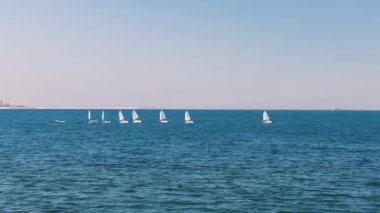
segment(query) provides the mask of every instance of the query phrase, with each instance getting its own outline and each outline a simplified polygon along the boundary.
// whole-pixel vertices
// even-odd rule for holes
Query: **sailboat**
[[[193,120],[192,122],[190,115],[188,111],[186,111],[185,114],[185,123],[187,124],[191,124],[195,122]]]
[[[263,122],[264,124],[268,124],[272,123],[272,122],[269,117],[268,113],[265,111],[263,113]]]
[[[102,124],[109,124],[112,122],[110,120],[106,120],[105,117],[105,113],[103,109],[102,114]]]
[[[134,110],[133,109],[132,116],[133,121],[131,122],[136,123],[142,123],[142,121],[140,120],[138,115],[136,111]]]
[[[97,123],[97,120],[92,118],[91,116],[91,112],[89,109],[88,114],[88,120],[89,124],[93,123]]]
[[[160,122],[163,123],[168,123],[168,119],[167,121],[166,116],[163,110],[161,110],[160,113]]]
[[[129,122],[126,120],[125,119],[120,109],[118,114],[119,118],[119,123],[121,124],[125,124]]]

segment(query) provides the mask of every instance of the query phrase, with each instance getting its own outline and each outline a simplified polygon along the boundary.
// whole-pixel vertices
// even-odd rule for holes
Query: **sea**
[[[189,110],[195,124],[189,125],[184,124],[184,110],[166,110],[167,124],[158,123],[159,110],[138,110],[142,124],[128,124],[120,125],[117,121],[117,110],[105,110],[106,117],[114,123],[106,125],[87,123],[87,110],[0,110],[0,212],[283,212],[380,212],[380,111],[317,111],[277,110],[267,111],[274,123],[263,125],[261,110]],[[92,110],[93,117],[100,119],[101,110]],[[131,110],[123,110],[124,115],[131,120]],[[55,119],[63,119],[67,122],[63,124],[53,123]]]

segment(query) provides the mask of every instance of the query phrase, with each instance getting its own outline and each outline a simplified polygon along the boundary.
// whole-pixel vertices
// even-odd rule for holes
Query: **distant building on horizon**
[[[12,105],[8,103],[3,99],[1,100],[0,101],[0,107],[9,107]]]
[[[0,102],[0,108],[26,108],[26,106],[17,104],[13,104],[9,103],[3,99],[1,99]]]

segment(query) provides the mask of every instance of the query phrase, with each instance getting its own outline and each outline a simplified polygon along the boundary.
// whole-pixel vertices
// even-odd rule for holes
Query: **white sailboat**
[[[187,124],[191,124],[195,122],[193,120],[192,122],[190,115],[188,111],[186,111],[185,114],[185,123]]]
[[[131,122],[136,123],[142,123],[142,121],[140,120],[138,115],[136,111],[134,110],[133,109],[132,115],[132,119],[133,121]]]
[[[160,122],[163,123],[168,123],[168,119],[167,121],[166,116],[163,110],[161,110],[160,113]]]
[[[268,113],[265,111],[263,113],[263,122],[264,124],[268,124],[272,123],[272,122],[269,117]]]
[[[92,118],[91,116],[91,112],[89,109],[88,114],[88,121],[90,124],[93,123],[97,123],[97,120]]]
[[[108,124],[112,122],[110,120],[106,120],[105,117],[105,113],[103,109],[102,114],[102,124]]]
[[[118,114],[119,118],[119,123],[121,124],[125,124],[129,122],[126,120],[125,119],[120,109]]]

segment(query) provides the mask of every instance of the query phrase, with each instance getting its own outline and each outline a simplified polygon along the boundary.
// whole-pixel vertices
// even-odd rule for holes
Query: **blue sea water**
[[[139,114],[144,123],[120,125],[116,122],[117,110],[106,110],[106,116],[115,122],[109,125],[87,124],[87,110],[0,110],[0,212],[11,211],[41,212],[47,211],[70,212],[282,212],[380,212],[380,111],[269,111],[273,124],[264,126],[261,121],[262,111],[192,110],[191,114],[195,124],[186,126],[183,121],[184,110],[167,110],[166,114],[170,122],[162,125],[158,121],[158,110],[140,110]],[[53,119],[66,119],[66,124],[54,124]],[[96,110],[92,113],[99,119],[101,112]],[[130,119],[131,112],[127,110],[125,114]]]

